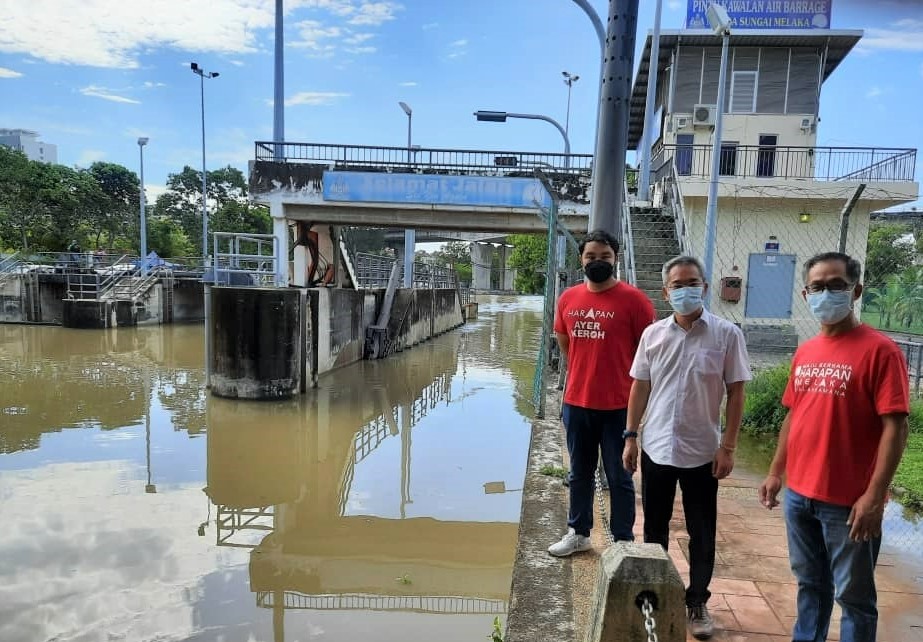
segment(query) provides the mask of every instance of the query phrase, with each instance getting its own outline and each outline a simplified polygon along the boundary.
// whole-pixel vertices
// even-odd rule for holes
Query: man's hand
[[[632,474],[637,471],[638,455],[639,450],[636,438],[630,438],[625,440],[625,445],[623,450],[622,459],[623,465],[626,471]]]
[[[885,504],[885,500],[866,491],[856,502],[852,507],[847,523],[850,527],[849,537],[854,541],[858,542],[880,537]]]
[[[713,469],[712,473],[715,478],[719,480],[726,478],[733,471],[734,463],[733,454],[720,446],[715,455],[713,462]]]
[[[765,479],[759,487],[759,499],[761,504],[770,510],[779,505],[779,501],[777,500],[777,496],[781,489],[782,485],[782,481],[779,476],[770,474]]]

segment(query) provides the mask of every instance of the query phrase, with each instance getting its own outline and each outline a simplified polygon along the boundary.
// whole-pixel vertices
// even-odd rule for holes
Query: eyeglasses
[[[841,292],[850,290],[856,285],[840,279],[836,279],[826,283],[811,283],[806,285],[805,288],[806,292],[813,294],[819,293],[825,290],[832,292]]]
[[[703,287],[703,282],[699,281],[693,281],[695,282],[683,283],[671,283],[665,286],[667,290],[675,290],[690,287]]]

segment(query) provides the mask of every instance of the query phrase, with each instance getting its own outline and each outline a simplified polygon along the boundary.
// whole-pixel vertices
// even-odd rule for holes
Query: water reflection
[[[363,363],[322,378],[318,389],[289,403],[244,403],[207,397],[202,388],[201,328],[196,326],[99,332],[0,325],[0,496],[4,497],[5,529],[0,534],[0,641],[9,642],[60,639],[202,640],[413,639],[470,640],[486,636],[494,613],[505,611],[517,529],[521,488],[530,431],[517,390],[530,390],[540,319],[536,305],[496,301],[496,311],[483,305],[481,320],[385,362]]]

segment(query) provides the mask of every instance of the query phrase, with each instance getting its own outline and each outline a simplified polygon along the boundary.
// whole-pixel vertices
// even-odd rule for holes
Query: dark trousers
[[[718,480],[712,475],[712,463],[693,468],[682,468],[654,463],[643,451],[641,461],[642,503],[644,518],[644,542],[660,544],[666,550],[668,546],[670,521],[672,517],[677,481],[681,490],[686,526],[689,537],[690,584],[686,591],[686,602],[688,606],[706,604],[710,596],[708,588],[713,574],[716,545],[717,500]]]
[[[633,480],[622,464],[621,457],[624,446],[624,433],[627,409],[607,410],[595,410],[564,404],[562,417],[566,430],[567,445],[570,458],[569,493],[570,499],[568,524],[577,534],[588,536],[593,525],[593,505],[595,473],[600,451],[610,491],[609,528],[615,541],[634,541],[633,528],[635,520],[635,494]]]

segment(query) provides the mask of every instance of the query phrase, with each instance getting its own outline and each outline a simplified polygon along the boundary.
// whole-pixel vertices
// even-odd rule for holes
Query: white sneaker
[[[573,528],[569,528],[568,533],[564,535],[560,541],[552,545],[548,548],[548,552],[552,555],[558,557],[564,557],[569,556],[576,552],[590,551],[593,547],[589,537],[576,534]]]

